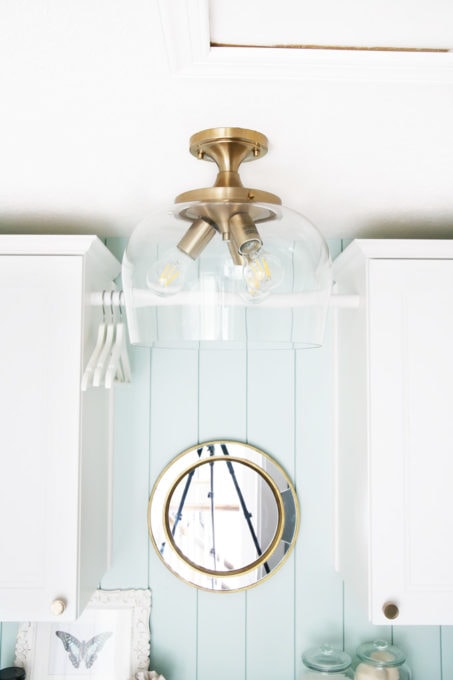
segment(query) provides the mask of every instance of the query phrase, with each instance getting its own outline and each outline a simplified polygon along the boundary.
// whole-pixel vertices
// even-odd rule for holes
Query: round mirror
[[[299,524],[299,508],[294,487],[285,472],[269,455],[254,447],[240,442],[224,441],[211,441],[188,449],[175,458],[158,477],[151,494],[148,509],[148,522],[150,537],[159,555],[168,568],[178,576],[197,587],[213,591],[231,591],[249,587],[268,577],[285,561],[295,541]]]

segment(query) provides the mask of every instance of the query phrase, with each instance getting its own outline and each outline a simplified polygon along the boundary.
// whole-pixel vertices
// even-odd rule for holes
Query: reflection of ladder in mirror
[[[259,558],[263,553],[259,540],[252,522],[252,514],[249,510],[243,493],[240,487],[234,467],[233,462],[226,460],[227,467],[232,479],[235,490],[238,497],[239,503],[257,554]],[[212,557],[214,566],[213,570],[216,571],[218,558],[216,544],[215,519],[215,494],[214,471],[214,461],[209,463],[210,467],[210,471],[209,490],[208,494],[211,523],[211,546],[209,552]],[[188,472],[187,477],[171,531],[172,537],[174,537],[176,532],[177,527],[182,518],[189,490],[193,482],[193,478],[196,467]],[[215,457],[215,445],[209,444],[206,448],[208,449],[209,457]],[[220,447],[223,455],[227,457],[230,455],[226,444],[221,443]],[[263,567],[266,573],[270,573],[270,568],[267,562],[263,562]],[[204,446],[196,450],[198,457],[201,458]],[[163,552],[164,544],[161,548],[161,553]],[[226,561],[225,566],[230,567]]]
[[[252,516],[248,509],[242,492],[237,479],[232,462],[227,460],[227,466],[230,473],[236,490],[243,514],[245,519],[257,553],[260,558],[263,552],[253,525],[251,520]],[[220,446],[222,451],[225,456],[229,456],[229,453],[226,444],[222,443]],[[270,573],[270,568],[267,562],[263,562],[263,566],[266,573]]]

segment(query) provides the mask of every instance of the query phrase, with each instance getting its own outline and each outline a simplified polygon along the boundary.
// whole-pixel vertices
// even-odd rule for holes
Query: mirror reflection
[[[178,576],[198,587],[210,590],[236,590],[251,586],[270,575],[287,557],[296,537],[299,520],[297,498],[291,482],[282,468],[266,453],[241,442],[214,441],[201,444],[183,452],[166,467],[157,480],[150,498],[148,513],[150,537],[162,560]]]

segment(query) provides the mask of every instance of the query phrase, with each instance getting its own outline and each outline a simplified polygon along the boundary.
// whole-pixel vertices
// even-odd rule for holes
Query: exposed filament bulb
[[[181,276],[181,272],[175,263],[166,263],[163,268],[158,277],[158,282],[160,286],[166,288],[180,276]]]
[[[152,265],[147,275],[147,284],[156,294],[165,296],[174,294],[182,290],[184,286],[187,274],[194,262],[191,258],[176,247],[168,251],[157,261]]]
[[[279,259],[274,254],[262,250],[255,256],[247,259],[243,269],[243,278],[245,286],[244,297],[249,300],[255,302],[259,302],[269,295],[270,291],[276,287],[281,282],[283,275],[283,268]]]

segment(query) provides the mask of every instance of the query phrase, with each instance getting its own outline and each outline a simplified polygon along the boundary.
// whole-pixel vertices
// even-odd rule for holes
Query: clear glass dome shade
[[[192,225],[191,219],[181,219],[181,214],[194,216],[206,213],[206,204],[176,204],[171,210],[159,212],[144,219],[133,232],[123,257],[122,275],[130,339],[133,344],[168,347],[191,347],[205,342],[207,347],[232,346],[314,347],[322,344],[332,280],[330,257],[326,243],[315,227],[299,213],[275,205],[252,204],[258,215],[271,216],[262,221],[254,220],[262,243],[241,257],[228,241],[208,223],[198,254],[193,260],[176,247]],[[209,211],[216,213],[216,204],[208,204]],[[232,212],[240,210],[241,206],[233,206]],[[217,207],[225,211],[225,203]]]

